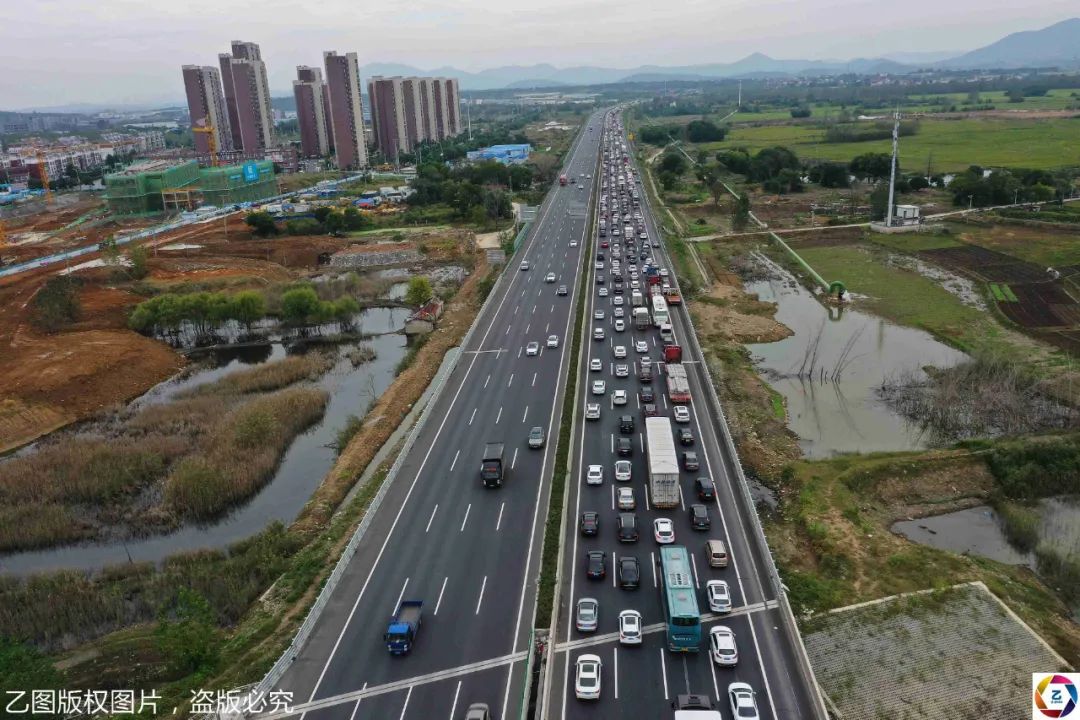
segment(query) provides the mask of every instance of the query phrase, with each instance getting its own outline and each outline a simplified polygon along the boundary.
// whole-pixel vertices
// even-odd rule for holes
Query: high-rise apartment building
[[[357,169],[366,167],[368,163],[363,121],[363,110],[357,53],[341,55],[329,50],[324,55],[326,82],[329,90],[330,122],[338,167],[342,169]]]
[[[422,141],[436,141],[459,134],[461,129],[458,88],[458,80],[446,78],[407,77],[372,77],[367,85],[376,145],[387,160],[395,161],[402,152],[410,152]]]
[[[368,95],[371,108],[372,126],[376,144],[386,160],[396,161],[400,153],[410,151],[412,147],[408,133],[408,125],[406,120],[403,77],[383,77],[375,76],[368,81]]]
[[[184,65],[182,71],[190,118],[193,127],[211,127],[215,147],[218,152],[233,150],[232,138],[226,104],[223,95],[221,78],[217,68],[210,66]],[[193,135],[197,153],[209,155],[210,139],[208,133],[198,132]]]
[[[324,157],[330,153],[330,129],[328,123],[329,117],[327,100],[324,96],[324,85],[322,72],[318,67],[297,66],[297,80],[293,81],[294,96],[296,101],[297,117],[301,139],[301,152],[306,157]]]
[[[273,119],[266,67],[259,47],[256,43],[233,41],[231,45],[232,54],[219,54],[219,61],[231,128],[234,148],[250,154],[259,153],[273,147]]]

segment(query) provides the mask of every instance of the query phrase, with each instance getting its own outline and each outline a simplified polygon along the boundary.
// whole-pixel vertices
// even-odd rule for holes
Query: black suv
[[[621,457],[628,457],[632,455],[633,447],[632,442],[630,438],[621,437],[617,439],[616,444],[617,455]]]
[[[590,551],[586,554],[587,576],[592,579],[603,579],[606,575],[606,564],[605,553],[602,551]]]
[[[590,536],[598,534],[599,524],[599,514],[594,511],[586,511],[582,513],[580,520],[580,530],[582,535]]]
[[[647,385],[641,387],[639,392],[641,403],[650,403],[650,404],[655,402],[655,396],[652,387]]]
[[[632,434],[635,429],[634,419],[632,415],[621,415],[619,422],[619,431],[623,434]]]
[[[682,427],[677,432],[677,434],[680,444],[684,446],[690,446],[694,444],[694,436],[692,430],[686,427]]]
[[[618,571],[620,587],[624,589],[637,589],[640,585],[640,565],[637,557],[627,556],[623,556],[619,558],[619,566]]]
[[[617,522],[618,534],[618,538],[620,542],[629,543],[638,542],[639,536],[636,513],[619,513]]]
[[[702,500],[712,500],[715,496],[715,487],[712,480],[707,477],[698,477],[695,482],[695,487],[698,497]]]
[[[702,504],[692,504],[689,509],[690,520],[692,528],[696,530],[706,530],[710,528],[711,522],[706,506]]]

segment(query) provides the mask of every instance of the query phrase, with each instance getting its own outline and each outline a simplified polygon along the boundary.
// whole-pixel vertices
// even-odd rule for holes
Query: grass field
[[[1080,164],[1080,119],[1046,119],[1042,120],[986,119],[943,120],[923,119],[918,134],[900,139],[901,165],[906,169],[925,168],[931,156],[934,172],[959,171],[973,164],[1041,169]],[[734,126],[725,141],[698,145],[710,152],[722,149],[744,147],[754,151],[767,147],[786,146],[803,159],[824,159],[846,162],[858,155],[869,152],[889,153],[891,149],[891,140],[844,143],[824,143],[824,127],[807,125],[779,125],[758,127]]]
[[[955,235],[964,241],[1013,256],[1046,267],[1058,267],[1080,263],[1080,229],[1075,233],[1065,232],[1055,228],[1043,229],[1014,224],[998,224],[987,226],[952,223],[948,225]]]

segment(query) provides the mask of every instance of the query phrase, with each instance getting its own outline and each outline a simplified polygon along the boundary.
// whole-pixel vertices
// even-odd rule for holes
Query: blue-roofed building
[[[492,160],[505,164],[519,164],[526,161],[532,149],[530,144],[504,144],[491,146],[467,153],[467,158],[470,162]]]

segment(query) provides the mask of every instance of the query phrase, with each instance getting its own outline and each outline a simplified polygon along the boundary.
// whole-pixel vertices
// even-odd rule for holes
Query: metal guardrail
[[[708,397],[719,423],[720,433],[737,477],[740,497],[747,515],[752,518],[752,533],[761,553],[765,558],[768,565],[769,580],[776,594],[783,620],[783,629],[793,647],[797,649],[797,665],[803,681],[814,696],[814,714],[817,720],[827,720],[828,715],[820,688],[815,677],[781,578],[770,549],[737,452],[711,373],[697,337],[697,331],[688,308],[684,305],[684,316],[690,329],[690,339],[693,344],[693,354],[702,359],[705,382],[708,388]],[[654,231],[657,225],[653,220]]]

